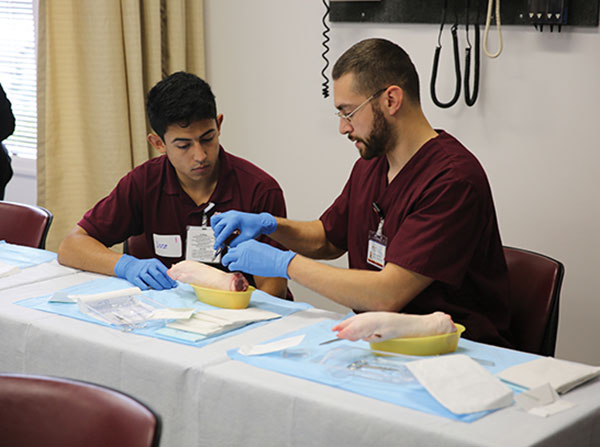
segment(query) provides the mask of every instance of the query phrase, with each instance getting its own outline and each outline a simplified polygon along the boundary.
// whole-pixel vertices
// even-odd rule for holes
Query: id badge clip
[[[214,207],[214,203],[210,202],[204,211],[201,226],[187,226],[186,249],[186,260],[190,260],[208,263],[219,263],[221,259],[220,253],[216,256],[214,249],[215,238],[213,230],[208,224],[208,212]]]
[[[367,263],[381,269],[383,269],[385,265],[385,256],[387,244],[387,237],[383,234],[384,216],[382,211],[374,201],[373,206],[379,217],[379,223],[376,231],[369,231],[369,237],[367,257]]]

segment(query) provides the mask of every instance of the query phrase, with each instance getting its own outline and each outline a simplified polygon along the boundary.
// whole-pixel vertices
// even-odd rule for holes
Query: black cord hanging
[[[451,28],[455,68],[456,84],[454,96],[449,102],[443,103],[438,100],[436,92],[436,82],[439,65],[439,60],[442,48],[441,41],[446,15],[448,0],[444,0],[441,23],[438,38],[438,44],[435,50],[430,87],[430,93],[434,104],[441,108],[448,108],[454,105],[459,99],[461,91],[461,77],[457,30],[458,28],[458,16],[455,6],[455,21]]]
[[[480,38],[479,15],[479,1],[476,2],[477,11],[476,20],[474,24],[475,35],[474,81],[473,79],[473,91],[471,95],[470,82],[471,53],[472,47],[469,36],[469,19],[470,1],[466,0],[466,33],[467,47],[465,51],[465,72],[464,83],[465,103],[470,107],[474,105],[477,99],[479,90],[480,66]]]
[[[330,7],[327,0],[323,0],[323,3],[326,7],[326,11],[322,18],[322,23],[325,29],[322,34],[324,39],[322,45],[325,49],[321,55],[325,62],[325,65],[320,73],[325,80],[322,84],[322,94],[324,98],[328,98],[329,94],[329,79],[326,73],[329,63],[327,56],[326,56],[330,49],[329,48],[328,43],[330,39],[328,35],[330,29],[326,22],[328,16],[330,11]]]

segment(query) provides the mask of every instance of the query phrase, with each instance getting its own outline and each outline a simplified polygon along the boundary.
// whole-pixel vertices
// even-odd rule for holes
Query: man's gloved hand
[[[157,259],[138,259],[125,253],[117,262],[114,269],[116,276],[127,280],[141,289],[146,290],[150,287],[156,290],[168,289],[177,287],[177,283],[167,275],[167,269],[165,265]]]
[[[258,214],[235,211],[229,211],[222,213],[213,215],[210,220],[215,237],[214,249],[216,250],[222,247],[226,241],[236,229],[241,233],[229,243],[229,247],[234,247],[247,240],[253,239],[262,234],[268,234],[272,233],[276,230],[277,224],[276,219],[270,214],[266,212]]]
[[[267,277],[281,277],[289,279],[287,271],[290,262],[297,253],[290,251],[284,251],[273,247],[267,244],[252,239],[243,242],[235,247],[229,249],[227,253],[222,259],[222,264],[228,267],[232,271],[241,271],[249,274]]]

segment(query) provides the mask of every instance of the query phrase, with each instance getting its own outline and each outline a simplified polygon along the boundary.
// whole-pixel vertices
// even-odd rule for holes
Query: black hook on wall
[[[474,23],[474,41],[475,47],[474,56],[473,92],[471,93],[470,85],[471,65],[471,53],[473,48],[470,39],[469,32],[470,0],[466,0],[465,21],[465,30],[467,43],[467,47],[465,50],[465,74],[464,83],[465,103],[470,107],[474,105],[477,99],[479,90],[480,64],[480,38],[479,15],[479,1],[476,2],[477,6],[476,7],[477,10],[476,19]]]
[[[466,0],[465,19],[465,26],[467,46],[465,50],[465,65],[464,88],[465,103],[470,107],[474,105],[477,99],[479,91],[480,59],[480,39],[479,16],[479,0],[476,3],[476,19],[474,23],[474,49],[469,36],[470,14],[471,5],[469,0]],[[451,107],[457,103],[460,96],[462,83],[463,79],[461,74],[458,38],[458,14],[456,2],[454,5],[454,12],[455,18],[454,23],[451,28],[453,47],[453,52],[456,84],[453,98],[448,102],[445,103],[440,101],[437,96],[436,85],[439,67],[439,61],[442,49],[441,40],[448,7],[448,0],[444,0],[442,10],[442,15],[437,46],[435,50],[430,85],[430,92],[432,100],[436,106],[443,108],[447,108]],[[471,75],[472,55],[474,52],[473,90],[471,90]]]
[[[458,30],[458,19],[455,6],[455,21],[451,28],[453,47],[454,63],[456,82],[454,95],[450,101],[445,103],[440,101],[437,96],[436,89],[436,84],[440,57],[442,48],[441,39],[446,18],[446,14],[448,5],[448,0],[444,0],[442,11],[442,15],[440,27],[438,35],[438,43],[435,50],[430,85],[430,93],[434,104],[441,108],[448,108],[456,104],[460,96],[461,90],[461,75],[457,28]]]

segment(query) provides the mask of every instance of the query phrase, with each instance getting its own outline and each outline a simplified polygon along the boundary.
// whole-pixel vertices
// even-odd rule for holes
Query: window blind
[[[16,122],[15,133],[3,142],[10,152],[22,157],[35,159],[37,152],[37,118],[36,85],[36,52],[35,43],[34,0],[0,0],[0,81],[11,103]]]

